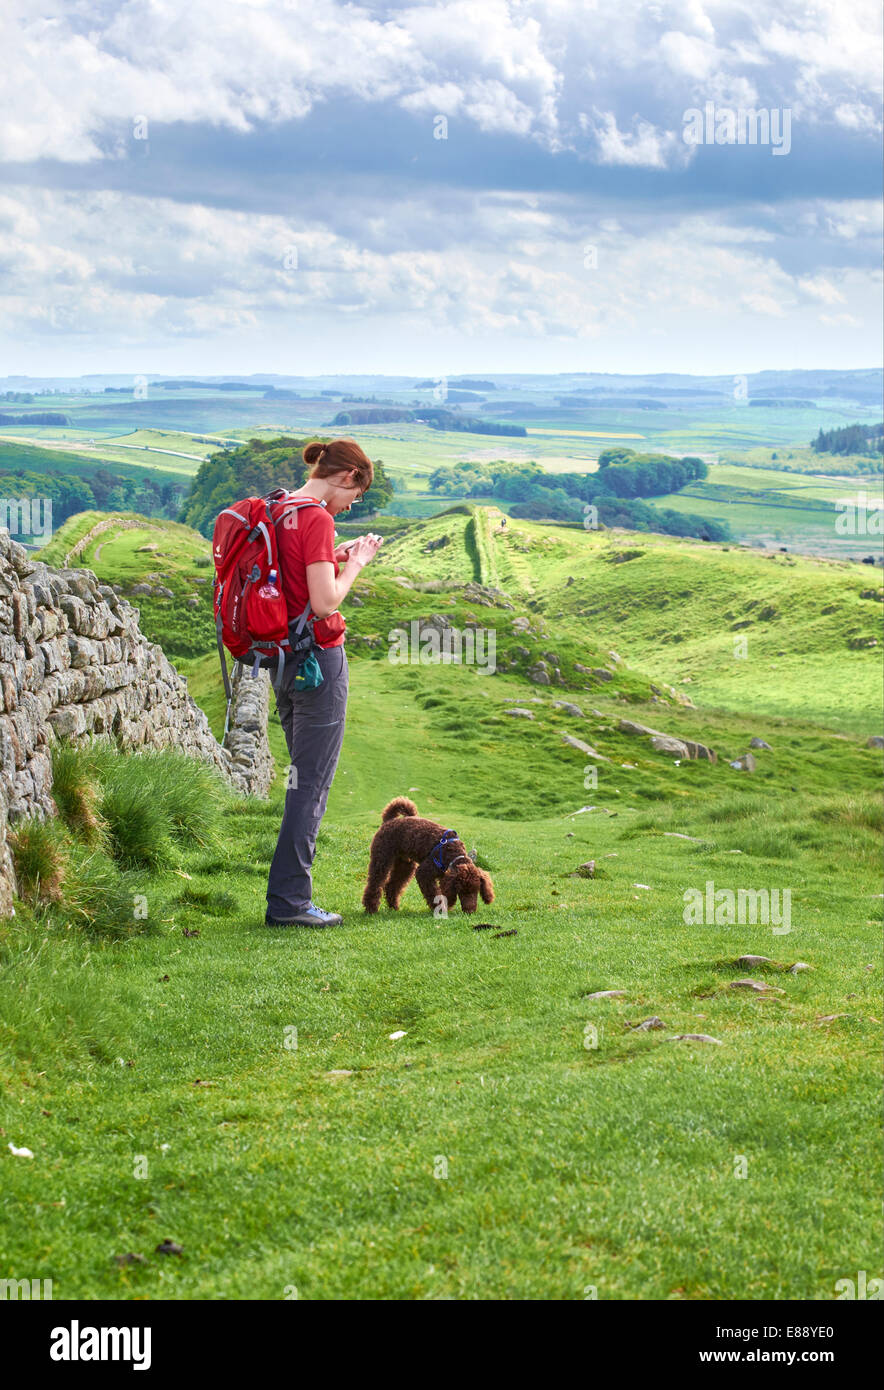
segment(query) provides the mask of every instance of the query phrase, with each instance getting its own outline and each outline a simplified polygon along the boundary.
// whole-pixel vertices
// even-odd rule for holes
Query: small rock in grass
[[[535,718],[534,713],[528,710],[521,708],[511,708],[504,711],[505,714],[512,716],[526,718],[532,720]]]
[[[670,1040],[675,1041],[691,1041],[707,1043],[712,1043],[718,1045],[723,1045],[721,1041],[709,1035],[701,1033],[685,1033],[687,1034],[676,1035]]]
[[[389,1040],[398,1040],[406,1036],[406,1030],[397,1030],[388,1035]]]
[[[820,1025],[832,1022],[845,1017],[850,1017],[850,1015],[846,1013],[836,1013],[838,1014],[826,1015],[817,1017],[814,1021],[816,1025]]]
[[[626,995],[624,990],[606,990],[594,992],[583,997],[590,1000],[604,998],[622,997]]]
[[[332,1069],[326,1073],[326,1076],[331,1079],[336,1080],[348,1077],[354,1074],[352,1070],[344,1069]]]
[[[812,969],[813,967],[806,963],[801,961],[797,961],[788,968],[788,973],[796,974],[806,970]]]
[[[733,988],[738,989],[742,988],[751,990],[755,992],[769,992],[774,988],[763,981],[747,978],[728,982],[728,988]]]
[[[578,866],[575,872],[576,875],[587,878],[594,878],[596,870],[596,861],[590,860]]]
[[[124,1254],[114,1256],[114,1262],[120,1267],[138,1263],[145,1264],[146,1260],[144,1256],[139,1253],[128,1252]]]
[[[750,741],[750,748],[762,749],[772,751],[771,746],[761,738],[757,737],[753,737]]]
[[[596,759],[603,762],[610,762],[610,759],[600,753],[590,745],[584,741],[566,733],[562,738],[563,742],[581,752],[585,755]]]
[[[627,1027],[634,1031],[644,1031],[662,1029],[666,1026],[661,1019],[655,1015],[636,1024],[627,1024]]]
[[[729,766],[733,769],[750,772],[754,771],[756,767],[756,761],[753,755],[747,752],[739,758],[730,762]]]
[[[753,967],[762,964],[773,963],[771,958],[758,955],[743,955],[737,959],[736,964],[740,966],[749,967]]]

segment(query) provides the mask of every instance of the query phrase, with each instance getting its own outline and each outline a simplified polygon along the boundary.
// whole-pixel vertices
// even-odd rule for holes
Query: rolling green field
[[[862,567],[626,533],[589,533],[501,520],[498,510],[461,508],[393,532],[356,587],[363,606],[348,608],[351,689],[344,751],[319,839],[315,900],[345,913],[344,927],[324,932],[264,929],[264,887],[281,811],[280,778],[268,803],[225,797],[218,823],[202,844],[180,844],[169,867],[142,875],[150,909],[145,934],[115,944],[88,934],[59,908],[43,914],[25,905],[0,930],[1,1275],[53,1278],[55,1298],[182,1299],[834,1299],[836,1280],[878,1270],[880,970],[880,753],[865,744],[881,727],[879,655],[851,641],[881,632],[880,574]],[[474,917],[433,918],[412,884],[401,911],[366,919],[359,906],[370,839],[385,801],[402,793],[462,836],[494,878],[497,900]],[[86,562],[123,589],[155,572],[177,595],[142,610],[144,628],[176,655],[201,631],[179,629],[177,594],[194,591],[208,546],[185,528],[158,527],[150,554],[139,530],[99,537]],[[496,631],[498,670],[389,662],[390,628],[435,612]],[[684,893],[714,888],[790,891],[789,927],[686,924]],[[195,640],[195,656],[176,657],[218,732],[224,714],[216,659]],[[716,749],[718,762],[674,760],[618,726],[624,716]],[[565,685],[533,684],[527,671],[544,652],[555,654]],[[751,774],[729,767],[756,735],[768,742]],[[276,718],[270,737],[281,770],[286,762]],[[166,1237],[183,1246],[178,1258],[154,1253]],[[34,1159],[13,1158],[6,1144],[31,1148]],[[747,637],[748,657],[734,657],[734,637]]]
[[[535,461],[551,473],[595,471],[600,450],[619,441],[642,451],[701,455],[711,467],[708,479],[676,494],[651,500],[653,505],[728,523],[736,540],[807,553],[856,559],[881,550],[881,537],[841,536],[834,530],[838,497],[863,489],[872,505],[881,499],[881,474],[866,472],[880,464],[870,459],[819,456],[808,447],[817,430],[873,418],[880,406],[825,398],[778,408],[758,408],[723,394],[644,409],[628,401],[607,406],[575,394],[573,378],[545,384],[529,378],[506,381],[462,407],[485,419],[525,425],[524,438],[439,430],[414,422],[341,426],[376,459],[381,459],[397,490],[388,514],[416,518],[433,516],[446,502],[428,488],[433,471],[456,462]],[[347,401],[321,398],[317,381],[313,393],[302,387],[299,399],[263,398],[260,392],[173,391],[151,383],[143,400],[125,393],[60,395],[35,398],[32,407],[10,407],[26,414],[49,408],[65,411],[71,423],[63,427],[0,426],[0,458],[14,441],[29,454],[10,465],[84,472],[103,463],[121,471],[148,468],[170,479],[192,480],[201,460],[225,440],[334,434],[331,422]],[[412,408],[426,394],[403,381],[380,383],[381,400]],[[856,475],[856,488],[844,479]]]

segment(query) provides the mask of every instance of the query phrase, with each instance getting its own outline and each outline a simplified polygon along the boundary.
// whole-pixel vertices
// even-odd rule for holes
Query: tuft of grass
[[[89,749],[78,748],[66,743],[57,743],[52,750],[52,770],[53,778],[52,793],[62,821],[78,837],[89,844],[100,840],[104,824],[98,810],[100,795],[94,760]]]
[[[164,750],[138,754],[139,774],[161,804],[173,837],[185,843],[204,846],[210,842],[217,831],[221,809],[229,794],[219,775],[207,765],[176,751]]]
[[[105,743],[94,750],[104,791],[101,804],[103,816],[109,793],[125,787],[129,789],[123,797],[131,795],[140,807],[142,799],[150,802],[158,819],[164,821],[166,836],[186,844],[207,845],[215,839],[222,808],[230,798],[228,789],[213,768],[172,749],[152,750],[124,756],[110,744]]]
[[[43,820],[34,819],[23,822],[9,835],[9,839],[20,897],[33,906],[43,905],[60,900],[66,869],[64,848],[55,825]]]
[[[157,870],[172,863],[174,856],[165,809],[156,797],[154,787],[142,777],[138,759],[121,757],[112,770],[102,789],[100,812],[107,825],[111,852],[125,867],[140,867]]]
[[[228,892],[195,888],[188,885],[174,901],[177,906],[196,908],[207,916],[214,916],[225,915],[237,910],[238,904],[236,897]]]
[[[117,863],[103,850],[74,845],[71,850],[69,871],[66,877],[63,902],[53,907],[52,918],[60,926],[78,926],[86,929],[90,935],[116,940],[120,940],[151,931],[160,911],[159,894],[142,873],[121,871]]]

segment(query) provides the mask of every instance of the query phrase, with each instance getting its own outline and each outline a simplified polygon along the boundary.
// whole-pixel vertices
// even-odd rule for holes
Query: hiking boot
[[[281,926],[300,925],[323,928],[342,924],[343,919],[340,914],[325,911],[319,908],[312,901],[302,911],[287,919],[276,919],[271,917],[268,912],[265,916],[265,926]]]

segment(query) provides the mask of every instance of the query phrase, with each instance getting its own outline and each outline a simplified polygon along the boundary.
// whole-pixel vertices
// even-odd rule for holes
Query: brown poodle
[[[476,910],[478,895],[488,905],[494,900],[494,892],[491,878],[469,858],[464,845],[453,830],[447,830],[438,823],[418,816],[416,805],[406,797],[391,800],[382,813],[382,824],[372,840],[368,878],[362,901],[366,911],[372,913],[378,911],[383,891],[389,908],[398,909],[404,889],[414,874],[429,908],[435,909],[437,896],[444,896],[450,910],[458,899],[465,914]]]

